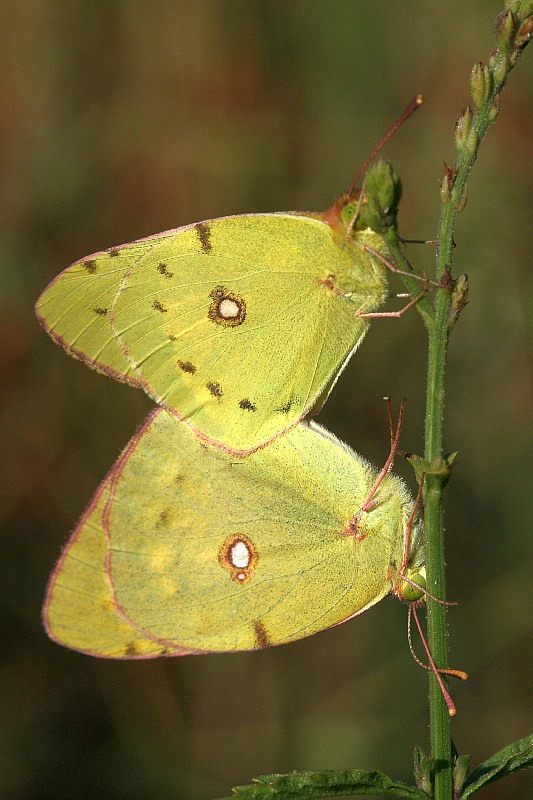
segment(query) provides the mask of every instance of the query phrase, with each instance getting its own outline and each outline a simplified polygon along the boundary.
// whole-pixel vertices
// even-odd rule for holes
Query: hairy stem
[[[443,427],[445,396],[445,364],[449,334],[466,299],[467,280],[452,282],[453,233],[456,216],[466,205],[466,180],[476,158],[479,145],[499,110],[499,96],[509,72],[516,64],[533,31],[532,0],[507,0],[506,9],[499,15],[496,26],[497,48],[489,58],[487,66],[476,64],[470,76],[470,87],[474,108],[466,108],[459,115],[455,129],[456,166],[446,167],[441,192],[442,209],[438,229],[436,280],[443,283],[443,288],[437,290],[433,316],[423,315],[429,334],[425,432],[425,460],[427,469],[424,489],[427,583],[429,592],[444,601],[446,596],[443,524],[443,492],[450,475],[450,461],[445,458],[443,447]],[[453,793],[450,716],[435,677],[430,673],[429,682],[431,754],[435,760],[434,785],[434,800],[452,800]],[[439,667],[448,667],[447,606],[427,598],[428,641],[435,661]]]

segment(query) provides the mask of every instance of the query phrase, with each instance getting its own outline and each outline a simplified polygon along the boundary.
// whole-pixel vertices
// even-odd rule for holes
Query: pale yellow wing
[[[70,538],[50,579],[43,610],[43,620],[49,636],[57,642],[71,648],[94,656],[129,659],[182,654],[174,648],[170,648],[142,635],[119,614],[115,606],[110,584],[106,572],[106,542],[103,527],[103,516],[109,493],[110,475],[99,488]]]
[[[302,424],[245,459],[233,459],[202,444],[162,409],[156,411],[134,438],[113,478],[107,523],[109,542],[109,571],[116,602],[135,627],[146,636],[186,650],[217,651],[247,650],[295,640],[339,623],[373,605],[389,592],[400,565],[406,521],[413,504],[401,480],[389,474],[378,489],[375,507],[366,514],[357,537],[350,534],[349,523],[365,499],[377,474],[364,460],[328,434]]]
[[[147,393],[188,424],[206,440],[231,452],[243,454],[264,444],[304,416],[333,381],[368,329],[368,322],[355,316],[357,310],[372,311],[383,301],[386,283],[383,266],[361,250],[356,243],[340,240],[322,219],[299,215],[275,214],[221,218],[183,229],[173,237],[161,237],[124,277],[111,309],[111,322],[118,341]],[[380,237],[368,231],[357,234],[358,239],[382,248]]]
[[[246,454],[293,425],[313,407],[318,397],[324,398],[367,330],[368,322],[355,316],[357,310],[372,311],[382,303],[387,288],[383,264],[360,249],[361,242],[383,251],[382,238],[369,231],[357,232],[349,243],[318,215],[266,214],[222,218],[188,226],[94,254],[73,264],[50,283],[37,302],[37,316],[54,340],[75,357],[99,371],[142,388],[160,404],[185,421],[204,439],[227,451]]]
[[[69,353],[89,366],[114,378],[138,386],[140,382],[117,342],[110,324],[110,310],[121,280],[130,268],[146,255],[152,246],[153,238],[95,253],[74,263],[54,279],[42,293],[36,304],[36,312],[40,322],[53,339]]]

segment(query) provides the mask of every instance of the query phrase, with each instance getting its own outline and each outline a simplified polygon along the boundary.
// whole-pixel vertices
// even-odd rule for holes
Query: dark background
[[[377,768],[410,782],[413,742],[427,748],[426,674],[414,664],[407,649],[405,609],[390,598],[356,620],[298,643],[263,652],[124,663],[100,661],[61,648],[47,639],[38,618],[46,581],[62,545],[95,488],[152,404],[144,395],[88,370],[61,352],[38,326],[32,304],[46,283],[73,260],[100,249],[197,220],[231,213],[328,207],[409,99],[421,91],[428,102],[385,149],[405,183],[400,232],[409,237],[434,237],[439,208],[438,190],[444,161],[452,161],[455,114],[468,102],[467,77],[474,61],[485,59],[493,46],[490,27],[501,5],[485,0],[428,2],[261,0],[146,2],[39,2],[6,2],[1,37],[0,111],[2,176],[0,261],[1,523],[0,797],[14,800],[111,797],[199,800],[229,794],[229,787],[263,773],[301,769]],[[446,448],[459,450],[459,463],[447,493],[446,514],[449,595],[462,601],[450,614],[452,663],[471,672],[468,683],[452,686],[460,714],[453,723],[456,746],[476,763],[531,730],[531,447],[527,412],[531,394],[526,317],[531,307],[531,156],[533,52],[526,52],[502,98],[502,113],[483,146],[469,184],[469,202],[457,225],[456,271],[470,274],[471,300],[455,329],[449,353]],[[389,446],[382,395],[409,398],[402,446],[422,450],[426,342],[420,318],[414,311],[400,320],[375,321],[364,344],[343,375],[319,420],[380,466]],[[480,798],[530,797],[531,775],[522,773],[488,788]],[[431,246],[410,250],[419,267],[433,270]],[[397,466],[413,485],[409,468]]]

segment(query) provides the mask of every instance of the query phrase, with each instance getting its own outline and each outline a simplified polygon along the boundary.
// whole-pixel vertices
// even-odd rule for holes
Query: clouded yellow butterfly
[[[340,623],[366,610],[390,592],[402,595],[408,586],[402,579],[417,577],[424,562],[419,526],[414,524],[407,549],[404,544],[414,503],[400,478],[386,473],[364,513],[360,511],[376,481],[376,472],[365,460],[318,425],[301,423],[266,447],[241,460],[203,444],[162,408],[151,413],[104,481],[70,539],[51,578],[44,607],[44,622],[51,637],[64,645],[96,656],[128,659],[189,653],[252,650],[296,640]]]

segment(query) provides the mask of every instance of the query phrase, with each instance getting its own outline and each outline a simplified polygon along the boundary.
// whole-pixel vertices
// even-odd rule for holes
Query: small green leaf
[[[451,304],[449,314],[449,330],[453,327],[462,311],[467,303],[468,299],[469,284],[467,275],[463,274],[458,277],[454,284],[451,297]]]
[[[433,779],[435,759],[431,757],[426,757],[421,748],[417,745],[415,745],[414,754],[414,771],[416,783],[418,787],[432,797],[433,785]]]
[[[347,770],[349,771],[297,772],[261,776],[255,779],[253,785],[234,787],[232,797],[224,800],[314,800],[320,798],[381,794],[413,800],[428,800],[428,795],[419,789],[400,782],[394,781],[380,771]]]
[[[413,468],[415,472],[418,482],[420,482],[422,476],[426,474],[429,470],[430,466],[429,462],[422,457],[416,454],[409,454],[406,458]]]
[[[459,797],[463,785],[468,772],[471,756],[469,755],[464,755],[458,756],[454,759],[453,772],[454,796]]]
[[[530,735],[507,746],[478,766],[469,776],[465,782],[460,796],[461,800],[465,800],[470,797],[484,785],[526,768],[533,766],[533,735]]]

